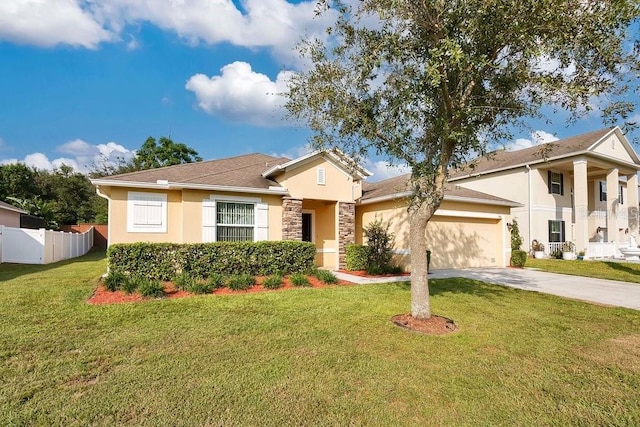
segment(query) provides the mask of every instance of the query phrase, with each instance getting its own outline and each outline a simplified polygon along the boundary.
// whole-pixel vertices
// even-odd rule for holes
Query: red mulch
[[[120,290],[112,292],[107,290],[100,284],[95,290],[92,296],[89,298],[88,303],[93,305],[108,304],[112,304],[143,301],[147,299],[138,293],[128,294]],[[288,277],[284,278],[282,287],[278,289],[270,289],[264,288],[261,283],[266,277],[256,277],[257,284],[245,291],[236,291],[225,288],[216,289],[210,294],[217,295],[243,294],[273,291],[279,291],[294,288],[299,288],[291,284]],[[169,282],[163,282],[166,299],[189,297],[192,293],[177,289],[173,283]],[[310,276],[308,278],[312,288],[320,288],[328,286],[336,286],[334,285],[329,285],[321,281],[314,277]],[[337,285],[351,285],[354,283],[346,281],[339,280]]]
[[[406,272],[399,273],[395,274],[370,275],[364,270],[337,270],[341,273],[348,274],[361,277],[369,277],[373,278],[380,277],[389,277],[406,276],[410,276],[410,273]]]
[[[441,316],[433,315],[427,319],[417,319],[409,314],[400,314],[392,317],[392,322],[401,327],[414,331],[426,334],[435,335],[444,335],[454,332],[457,328],[453,320]]]

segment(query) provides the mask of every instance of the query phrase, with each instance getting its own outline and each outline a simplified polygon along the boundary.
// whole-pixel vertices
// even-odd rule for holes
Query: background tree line
[[[107,200],[97,195],[94,187],[89,179],[185,163],[189,163],[203,160],[196,151],[182,143],[176,143],[169,138],[163,136],[158,141],[150,136],[130,160],[119,159],[115,164],[105,161],[91,165],[89,174],[82,173],[67,165],[63,165],[51,171],[43,170],[28,166],[23,163],[0,165],[0,200],[7,202],[45,220],[50,228],[56,229],[63,225],[82,223],[107,223],[108,215]]]

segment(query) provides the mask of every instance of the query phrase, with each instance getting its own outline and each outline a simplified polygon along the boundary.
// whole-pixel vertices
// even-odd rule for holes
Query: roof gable
[[[471,175],[482,174],[502,171],[539,163],[566,158],[582,154],[606,155],[615,160],[635,164],[640,168],[640,160],[635,152],[618,127],[594,131],[560,140],[523,149],[512,151],[500,150],[487,154],[450,173],[449,180],[463,179]],[[624,149],[617,151],[621,154],[624,150],[625,155],[614,159],[611,153],[605,154],[598,149],[605,140],[609,142],[610,138],[616,138]]]
[[[303,156],[297,158],[285,163],[275,165],[264,172],[261,176],[269,178],[274,177],[285,171],[290,171],[303,166],[320,158],[324,159],[343,172],[356,180],[360,180],[372,175],[372,173],[357,163],[341,151],[335,148],[331,150],[317,150]]]
[[[361,199],[361,204],[364,204],[407,197],[411,195],[409,184],[410,174],[404,175],[373,183],[366,183],[363,187],[363,195]],[[499,205],[514,207],[520,206],[522,204],[502,198],[463,187],[450,184],[445,184],[445,191],[444,200],[453,201],[461,201],[473,203],[479,203]]]

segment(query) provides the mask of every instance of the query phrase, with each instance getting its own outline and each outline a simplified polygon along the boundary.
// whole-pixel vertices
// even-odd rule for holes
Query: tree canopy
[[[411,195],[409,207],[412,274],[412,316],[419,318],[430,318],[424,229],[443,199],[444,187],[449,171],[469,160],[469,154],[486,154],[488,141],[510,137],[510,126],[524,123],[525,119],[541,115],[542,106],[568,111],[574,120],[600,104],[604,119],[611,123],[631,117],[635,107],[626,96],[638,89],[640,48],[637,32],[634,39],[630,31],[637,28],[640,5],[636,0],[373,0],[362,0],[353,8],[343,1],[321,0],[318,4],[318,14],[333,10],[339,18],[328,30],[328,41],[312,40],[300,44],[300,53],[312,66],[292,78],[287,107],[293,118],[305,120],[314,132],[314,144],[319,147],[339,147],[357,158],[372,152],[385,155],[393,162],[407,164],[411,169]]]
[[[136,153],[133,163],[138,170],[144,170],[186,163],[203,161],[198,152],[182,143],[175,143],[172,139],[162,136],[157,143],[156,139],[150,136]]]

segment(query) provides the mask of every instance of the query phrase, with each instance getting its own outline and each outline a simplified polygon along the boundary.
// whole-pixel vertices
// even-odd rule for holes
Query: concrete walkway
[[[544,272],[531,269],[497,268],[471,268],[467,269],[451,269],[435,270],[429,274],[429,279],[463,277],[520,289],[545,293],[596,303],[623,307],[640,310],[640,284],[635,284],[610,280],[598,279]],[[371,283],[379,283],[410,280],[409,276],[400,276],[380,278],[366,278],[335,272],[336,276],[340,279],[362,284]]]

